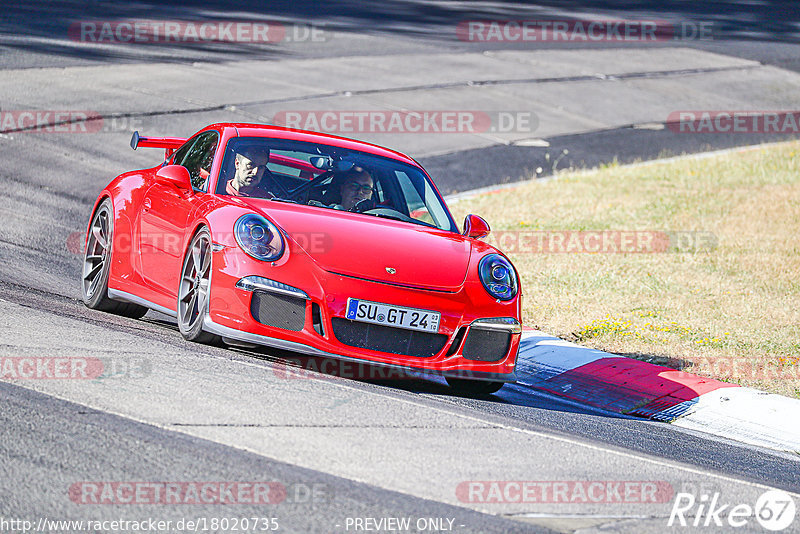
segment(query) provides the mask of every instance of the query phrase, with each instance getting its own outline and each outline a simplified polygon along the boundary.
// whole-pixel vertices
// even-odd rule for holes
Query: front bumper
[[[407,288],[330,273],[305,258],[294,258],[296,263],[303,259],[302,265],[270,264],[251,259],[236,249],[229,247],[215,253],[213,263],[216,267],[212,275],[210,308],[203,325],[207,331],[230,339],[287,350],[303,354],[441,376],[511,383],[516,380],[515,368],[520,339],[518,298],[504,304],[490,298],[477,280],[466,284],[455,293]],[[439,333],[447,338],[440,350],[424,357],[382,351],[343,343],[335,334],[333,320],[344,321],[348,297],[441,312]],[[301,322],[289,327],[270,326],[256,320],[251,309],[252,299],[258,290],[295,297],[302,310]],[[472,332],[505,331],[509,333],[505,349],[494,362],[465,358],[464,350]],[[262,277],[278,284],[251,283]]]

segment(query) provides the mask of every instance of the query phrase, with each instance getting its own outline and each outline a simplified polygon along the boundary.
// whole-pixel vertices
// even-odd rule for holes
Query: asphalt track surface
[[[675,490],[718,492],[729,502],[752,502],[767,486],[800,493],[800,462],[798,458],[649,422],[586,409],[520,386],[508,386],[488,399],[455,397],[441,381],[350,380],[307,372],[305,380],[285,380],[286,366],[297,365],[297,356],[283,352],[206,347],[184,342],[172,321],[153,312],[138,322],[88,310],[79,301],[80,256],[74,253],[74,232],[84,229],[96,192],[117,172],[150,164],[147,156],[101,138],[39,134],[0,139],[3,161],[0,197],[0,347],[3,356],[93,356],[146,362],[147,374],[95,381],[0,381],[0,518],[113,519],[276,516],[282,532],[346,532],[348,518],[452,518],[455,532],[564,531],[665,532],[672,502],[594,505],[534,503],[494,506],[464,502],[455,497],[457,483],[470,480],[591,481],[626,480],[668,481]],[[260,3],[119,4],[100,2],[8,3],[0,16],[0,81],[14,69],[61,68],[126,63],[263,60],[475,50],[475,46],[446,37],[456,22],[467,19],[525,18],[573,13],[716,21],[719,37],[696,47],[790,70],[799,68],[795,3],[710,3],[546,2],[524,6],[508,3],[435,3],[393,2],[363,6],[349,4],[271,3],[265,16],[324,25],[351,36],[316,45],[220,46],[80,47],[62,37],[71,21],[109,18],[218,19],[235,11],[237,19],[265,12]],[[273,507],[204,505],[79,505],[69,499],[68,487],[80,481],[248,481],[277,480],[291,491],[289,499]],[[763,136],[687,138],[625,125],[611,129],[549,137],[551,154],[570,149],[564,166],[632,160],[774,140]],[[421,158],[435,178],[439,169],[457,170],[462,179],[439,187],[452,192],[521,178],[524,170],[548,161],[512,145],[499,145]],[[162,117],[179,131],[223,118],[224,111]],[[517,171],[492,173],[503,162]],[[303,491],[317,487],[317,499]]]

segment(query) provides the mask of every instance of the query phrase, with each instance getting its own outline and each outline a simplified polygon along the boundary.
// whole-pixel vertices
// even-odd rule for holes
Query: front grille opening
[[[305,325],[306,301],[300,298],[263,291],[254,291],[251,301],[251,312],[254,319],[263,325],[294,331],[301,331]]]
[[[316,303],[312,303],[311,309],[312,319],[312,324],[314,329],[319,335],[324,337],[324,327],[322,322],[321,311],[320,306]]]
[[[459,328],[449,349],[448,348],[447,356],[451,356],[455,354],[458,350],[460,346],[467,328],[463,326]]]
[[[464,358],[475,361],[497,361],[503,358],[507,353],[509,349],[511,340],[511,333],[507,331],[497,330],[488,330],[475,328],[471,328],[467,336],[462,353]]]
[[[354,321],[342,318],[334,317],[332,321],[333,333],[337,340],[343,344],[359,348],[395,354],[417,357],[432,357],[442,350],[448,339],[448,335],[404,329]]]

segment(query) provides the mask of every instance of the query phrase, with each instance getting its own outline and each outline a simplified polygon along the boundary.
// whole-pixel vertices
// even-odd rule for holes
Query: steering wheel
[[[277,196],[291,199],[290,196],[290,192],[286,189],[269,169],[265,165],[264,174],[264,178],[269,178],[269,180],[276,189]]]
[[[370,197],[369,199],[365,198],[357,202],[349,211],[359,213],[365,213],[376,208],[376,201]]]
[[[311,180],[302,184],[296,188],[286,193],[286,198],[304,204],[308,203],[312,191],[322,189],[323,183],[329,177],[333,176],[334,172],[331,170],[322,173]]]
[[[411,217],[391,207],[382,206],[376,208],[368,209],[361,212],[362,213],[407,222],[419,222]]]

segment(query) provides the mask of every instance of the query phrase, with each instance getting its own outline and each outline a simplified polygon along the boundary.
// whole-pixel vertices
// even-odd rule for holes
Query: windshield
[[[257,137],[237,137],[228,141],[217,186],[217,194],[254,197],[302,204],[322,209],[333,209],[392,219],[457,232],[457,228],[443,202],[424,173],[417,168],[393,159],[321,144]]]

